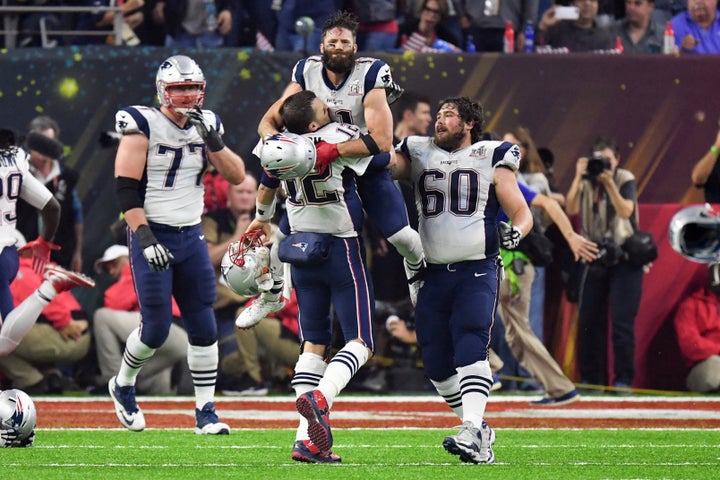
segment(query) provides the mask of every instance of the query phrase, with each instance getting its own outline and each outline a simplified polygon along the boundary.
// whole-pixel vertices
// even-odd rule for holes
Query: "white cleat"
[[[268,301],[261,295],[248,307],[244,309],[238,317],[235,322],[236,327],[242,329],[252,328],[271,313],[279,311],[286,305],[281,296],[277,301]]]

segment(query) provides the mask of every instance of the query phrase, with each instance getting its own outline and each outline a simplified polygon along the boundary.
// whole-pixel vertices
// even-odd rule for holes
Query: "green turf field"
[[[234,430],[231,436],[196,436],[189,430],[148,430],[139,434],[122,430],[39,430],[34,448],[0,450],[5,478],[32,480],[63,479],[101,480],[224,479],[301,479],[306,480],[435,479],[552,480],[577,479],[720,479],[720,430],[522,430],[508,429],[498,430],[495,447],[496,461],[495,465],[469,465],[446,453],[441,446],[441,440],[453,430],[349,430],[337,429],[334,450],[344,458],[341,465],[300,464],[290,460],[290,446],[294,437],[294,430]]]

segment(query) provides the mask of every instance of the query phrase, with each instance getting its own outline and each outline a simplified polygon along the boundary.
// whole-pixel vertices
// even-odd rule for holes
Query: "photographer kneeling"
[[[635,178],[630,171],[618,168],[619,158],[618,148],[613,139],[599,138],[593,147],[591,158],[584,157],[577,160],[575,177],[567,194],[567,215],[580,214],[583,236],[597,243],[600,250],[596,261],[582,266],[580,278],[579,317],[578,339],[579,367],[582,383],[608,385],[608,312],[612,321],[612,343],[614,359],[614,375],[613,386],[618,387],[631,387],[634,375],[634,324],[641,298],[643,275],[643,266],[629,260],[622,246],[638,227],[638,208]]]

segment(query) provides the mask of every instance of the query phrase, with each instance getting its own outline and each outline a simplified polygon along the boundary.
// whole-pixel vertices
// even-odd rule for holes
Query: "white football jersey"
[[[392,77],[390,67],[383,61],[369,57],[360,57],[356,59],[354,68],[346,79],[340,86],[336,87],[329,81],[323,67],[321,55],[309,57],[298,62],[293,69],[292,80],[300,84],[303,89],[312,91],[328,105],[331,119],[338,122],[357,125],[363,133],[367,132],[363,103],[367,92],[375,88],[383,88],[390,87],[392,83]]]
[[[415,187],[415,199],[419,217],[419,231],[426,257],[429,263],[441,264],[483,259],[499,254],[496,221],[499,204],[494,192],[493,180],[495,168],[502,165],[517,171],[521,152],[516,145],[499,141],[481,141],[454,152],[449,152],[436,146],[432,137],[409,136],[397,148],[411,161],[411,179]]]
[[[116,131],[121,134],[140,133],[146,136],[149,142],[145,176],[141,181],[144,185],[144,210],[149,221],[172,226],[188,226],[200,223],[203,210],[203,201],[204,187],[202,179],[208,165],[205,143],[193,125],[189,121],[182,129],[168,118],[158,108],[142,106],[131,106],[119,110],[116,115]],[[224,130],[219,117],[211,111],[203,110],[204,117],[222,135]]]
[[[15,245],[18,238],[15,231],[17,218],[16,211],[17,199],[21,198],[37,209],[42,209],[52,197],[52,193],[38,180],[29,172],[29,154],[20,148],[0,150],[0,252],[7,246]],[[30,241],[35,239],[25,239]]]
[[[283,182],[287,194],[286,205],[291,232],[315,232],[326,233],[345,238],[357,236],[356,226],[361,224],[363,215],[361,202],[356,189],[355,175],[363,175],[373,157],[366,157],[361,159],[340,157],[336,160],[321,174],[314,169],[307,175],[301,179],[288,180]],[[360,132],[359,127],[332,122],[314,132],[304,134],[315,142],[324,141],[333,144],[359,138]],[[348,171],[354,172],[348,176]]]

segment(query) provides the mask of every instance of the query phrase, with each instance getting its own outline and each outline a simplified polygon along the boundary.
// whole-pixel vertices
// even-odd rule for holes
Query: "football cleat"
[[[230,433],[230,429],[228,425],[220,421],[215,411],[214,402],[208,402],[200,409],[195,409],[196,419],[195,434],[214,435],[226,435]]]
[[[308,422],[308,434],[312,442],[317,446],[320,451],[328,451],[332,448],[333,441],[331,429],[329,423],[329,417],[330,413],[327,401],[322,393],[317,389],[306,393],[297,398],[296,403],[296,409]]]
[[[341,457],[335,454],[330,450],[324,451],[320,451],[318,447],[310,440],[297,440],[294,444],[292,452],[292,459],[299,462],[314,463],[341,463]]]
[[[121,386],[117,384],[115,375],[108,381],[108,389],[114,404],[117,417],[122,425],[129,430],[134,431],[142,431],[145,427],[145,421],[144,416],[137,404],[135,396],[135,386]]]
[[[91,288],[95,286],[95,281],[89,277],[81,273],[69,271],[57,265],[47,265],[45,268],[44,278],[50,282],[53,288],[58,294],[62,292],[70,290],[75,287],[84,287]]]
[[[261,294],[249,307],[245,308],[237,318],[235,324],[237,328],[244,329],[252,328],[265,318],[270,314],[281,310],[284,308],[285,304],[281,296],[278,300],[272,301],[266,300]]]
[[[495,441],[495,432],[484,420],[480,428],[475,428],[471,421],[464,421],[457,435],[448,436],[444,440],[442,444],[446,451],[454,455],[458,455],[463,462],[476,464],[483,463],[489,464],[494,463],[495,459],[492,447]]]

